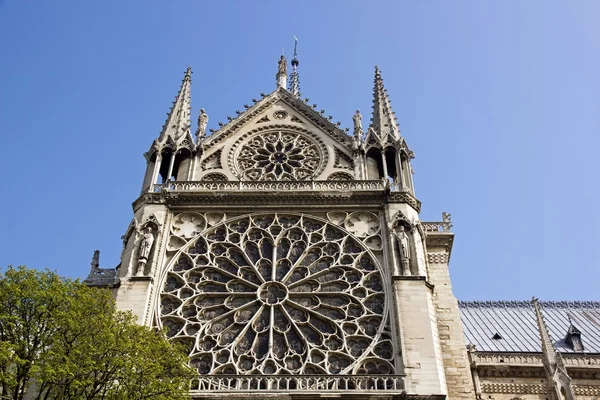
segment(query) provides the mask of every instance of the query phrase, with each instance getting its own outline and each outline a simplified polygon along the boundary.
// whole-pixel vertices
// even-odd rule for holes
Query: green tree
[[[183,349],[165,339],[163,333],[137,324],[130,313],[117,311],[111,293],[107,290],[89,288],[78,281],[62,278],[51,272],[9,267],[0,277],[0,381],[2,398],[20,400],[24,397],[38,399],[151,399],[163,400],[187,398],[190,380],[196,375],[187,365]]]

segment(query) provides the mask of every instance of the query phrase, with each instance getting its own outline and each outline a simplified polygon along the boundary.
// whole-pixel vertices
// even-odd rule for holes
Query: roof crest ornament
[[[299,64],[299,61],[297,57],[297,49],[298,39],[294,34],[295,45],[294,43],[294,53],[293,58],[291,62],[292,67],[292,71],[290,75],[289,90],[291,94],[295,97],[299,99],[301,95],[300,91],[299,76],[297,68]]]

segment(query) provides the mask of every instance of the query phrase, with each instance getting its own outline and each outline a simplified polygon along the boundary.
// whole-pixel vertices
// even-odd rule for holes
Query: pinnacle
[[[373,111],[371,119],[371,126],[380,136],[391,135],[396,138],[400,138],[400,131],[397,124],[394,113],[391,108],[391,103],[386,90],[384,87],[383,82],[379,68],[376,65],[375,69],[375,73],[373,95]]]
[[[191,107],[191,77],[192,71],[191,67],[187,67],[179,90],[173,102],[162,130],[159,140],[163,140],[170,138],[176,141],[185,135],[191,125],[191,117],[190,113]]]

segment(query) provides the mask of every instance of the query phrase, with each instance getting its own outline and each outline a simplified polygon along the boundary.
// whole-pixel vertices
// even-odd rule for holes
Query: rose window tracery
[[[244,179],[253,180],[311,180],[322,168],[322,157],[319,145],[307,136],[289,132],[269,132],[253,136],[247,141],[241,145],[236,161],[237,168]]]
[[[190,362],[201,374],[394,374],[392,343],[386,316],[387,312],[381,272],[374,257],[358,238],[330,222],[307,216],[269,214],[242,217],[220,223],[207,229],[184,246],[176,255],[163,281],[158,317],[169,338],[185,344],[190,352]]]

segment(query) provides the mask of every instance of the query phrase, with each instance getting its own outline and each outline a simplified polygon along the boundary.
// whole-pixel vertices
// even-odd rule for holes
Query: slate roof
[[[475,345],[477,351],[500,352],[541,352],[541,343],[534,308],[530,301],[499,301],[495,302],[459,301],[459,305],[464,332],[467,343]],[[564,340],[571,324],[581,332],[581,338],[584,348],[584,353],[600,353],[600,302],[556,302],[542,301],[540,303],[543,315],[551,337],[557,350],[566,353],[574,353],[573,349]],[[497,333],[501,339],[493,338]]]

